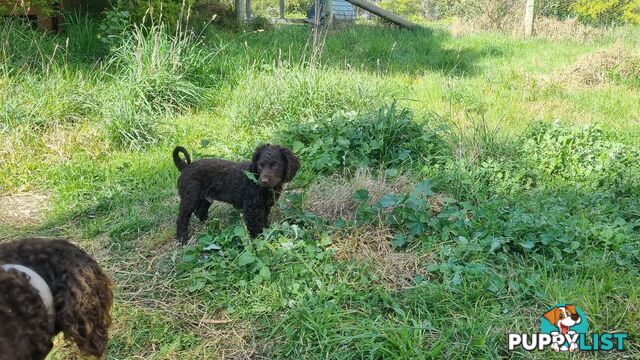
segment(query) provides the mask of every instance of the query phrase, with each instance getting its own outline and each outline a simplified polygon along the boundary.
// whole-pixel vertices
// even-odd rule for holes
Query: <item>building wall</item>
[[[333,0],[332,9],[334,14],[334,18],[340,20],[356,20],[356,14],[353,5],[344,0]]]

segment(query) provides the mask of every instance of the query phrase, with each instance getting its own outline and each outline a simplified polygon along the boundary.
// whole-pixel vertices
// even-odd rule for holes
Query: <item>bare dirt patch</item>
[[[353,176],[349,176],[349,174],[337,175],[315,183],[307,191],[307,195],[303,204],[304,208],[325,219],[333,221],[340,219],[349,220],[353,220],[355,215],[355,211],[358,205],[353,199],[354,193],[360,189],[368,189],[370,202],[372,203],[377,201],[385,195],[391,193],[405,192],[409,190],[412,184],[405,175],[400,175],[391,179],[382,174],[378,175],[374,175],[368,169],[358,169]]]
[[[40,224],[44,219],[44,215],[49,208],[49,204],[50,196],[46,194],[31,192],[23,192],[14,194],[4,195],[0,195],[0,224],[8,225],[16,227],[21,227]]]
[[[410,287],[414,285],[416,276],[420,275],[427,279],[429,274],[426,270],[425,262],[432,262],[431,255],[423,255],[419,256],[409,251],[396,251],[391,244],[392,234],[390,229],[378,227],[376,228],[369,227],[350,230],[334,234],[333,239],[336,250],[335,257],[340,260],[367,262],[373,265],[372,269],[386,288],[396,290]]]

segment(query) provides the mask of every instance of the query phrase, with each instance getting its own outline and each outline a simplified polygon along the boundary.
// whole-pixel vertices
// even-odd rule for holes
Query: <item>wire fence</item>
[[[534,0],[536,15],[563,20],[576,18],[585,23],[593,25],[616,25],[626,23],[640,24],[640,0],[617,0],[613,1],[593,0]],[[431,19],[439,19],[454,16],[471,17],[475,18],[483,14],[492,14],[496,16],[505,16],[517,12],[523,12],[528,1],[524,0],[415,0],[421,3],[419,7],[424,16]],[[379,0],[399,8],[409,8],[405,3],[413,0]]]

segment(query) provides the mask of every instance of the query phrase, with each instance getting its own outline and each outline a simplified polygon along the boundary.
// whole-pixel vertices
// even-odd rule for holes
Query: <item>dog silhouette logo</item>
[[[553,342],[550,347],[555,351],[568,351],[572,352],[576,351],[579,347],[577,340],[580,334],[586,334],[588,330],[588,321],[586,316],[579,307],[571,304],[556,304],[545,312],[541,318],[541,332],[552,335],[552,337],[563,338],[563,342]]]

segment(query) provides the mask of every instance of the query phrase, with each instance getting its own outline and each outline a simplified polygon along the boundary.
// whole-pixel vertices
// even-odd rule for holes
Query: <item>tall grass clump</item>
[[[26,126],[33,130],[45,130],[55,125],[73,123],[81,119],[97,117],[98,107],[95,95],[96,85],[99,81],[97,73],[93,71],[79,71],[86,70],[79,58],[78,51],[89,51],[77,49],[71,51],[70,39],[61,35],[53,36],[31,29],[27,24],[16,19],[0,20],[0,87],[5,90],[0,92],[0,106],[1,120],[0,125],[3,129]],[[79,37],[78,27],[72,24],[68,28],[68,33]],[[79,24],[87,19],[75,23]]]
[[[64,14],[64,31],[62,35],[64,39],[66,49],[69,57],[79,62],[90,62],[103,57],[107,54],[107,50],[105,44],[96,40],[98,37],[98,26],[88,13],[77,11],[69,11]]]
[[[2,114],[2,127],[12,128],[18,126],[27,126],[33,130],[45,130],[55,125],[76,123],[83,119],[99,117],[98,102],[94,79],[84,77],[77,73],[61,70],[53,72],[48,76],[44,77],[20,71],[20,80],[13,78],[4,79],[11,90],[0,94],[0,110]]]
[[[121,46],[112,53],[108,60],[108,65],[115,79],[113,91],[115,96],[110,97],[110,105],[106,111],[107,121],[110,137],[119,145],[136,147],[156,141],[158,135],[154,128],[158,117],[179,113],[199,105],[206,98],[206,90],[212,83],[212,78],[206,70],[212,56],[198,37],[193,32],[178,29],[175,34],[170,34],[166,26],[161,24],[148,27],[142,26],[135,26],[129,35],[123,37]]]
[[[64,48],[58,43],[57,38],[53,37],[41,32],[33,31],[28,23],[15,19],[10,18],[8,19],[0,19],[0,69],[3,75],[15,75],[18,70],[28,70],[34,73],[40,73],[47,72],[53,65],[62,63],[64,52]]]
[[[342,111],[359,111],[366,110],[404,95],[407,88],[397,81],[383,80],[375,76],[350,70],[332,69],[327,67],[298,65],[294,66],[286,66],[264,65],[262,71],[250,71],[248,77],[241,82],[234,92],[229,109],[229,117],[246,126],[266,125],[276,128],[282,128],[289,124],[325,118]]]
[[[122,46],[116,49],[108,62],[116,68],[120,82],[129,85],[132,95],[139,99],[141,105],[154,111],[180,111],[199,104],[202,99],[209,80],[202,72],[202,68],[206,68],[211,58],[211,53],[207,52],[204,45],[191,31],[179,31],[174,35],[169,34],[166,27],[161,24],[149,27],[137,26],[133,29],[130,35],[124,38]]]

